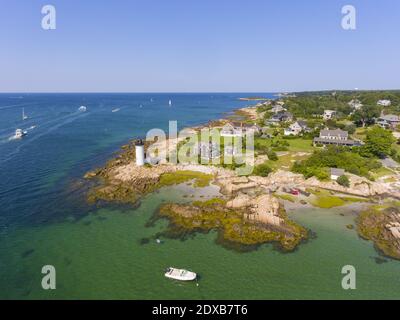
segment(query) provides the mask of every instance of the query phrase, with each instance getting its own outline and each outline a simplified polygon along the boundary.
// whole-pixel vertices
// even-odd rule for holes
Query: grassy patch
[[[330,208],[342,206],[346,204],[346,202],[342,199],[338,197],[334,196],[319,196],[309,202],[312,204],[312,205],[321,208]]]
[[[194,180],[194,187],[204,187],[208,186],[213,178],[213,175],[203,173],[194,171],[190,171],[184,170],[186,171],[178,171],[171,173],[166,173],[161,176],[159,181],[158,186],[159,187],[169,186],[183,183],[189,181]]]
[[[298,152],[313,152],[314,148],[312,144],[312,140],[308,140],[299,138],[300,139],[291,139],[286,141],[288,141],[290,145],[289,147],[289,151]]]
[[[330,208],[337,207],[359,202],[368,202],[369,200],[364,198],[352,197],[346,196],[342,197],[331,195],[329,191],[327,190],[322,190],[308,189],[310,190],[306,190],[314,195],[314,199],[313,199],[309,202],[314,206],[322,208]]]
[[[383,167],[380,168],[372,171],[372,173],[374,178],[378,178],[386,176],[393,175],[394,173],[393,171],[387,168]]]
[[[288,194],[274,194],[274,196],[280,199],[292,202],[293,204],[296,200],[295,196]]]

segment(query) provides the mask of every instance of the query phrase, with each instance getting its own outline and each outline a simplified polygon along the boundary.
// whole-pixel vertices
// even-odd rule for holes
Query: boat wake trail
[[[65,125],[73,122],[77,120],[88,116],[91,113],[85,113],[77,112],[62,118],[65,119],[65,120],[53,126],[52,126],[45,131],[38,134],[32,137],[28,137],[29,140],[17,146],[18,147],[5,158],[1,160],[0,159],[0,164],[2,164],[9,161],[15,157],[21,150],[24,147],[42,137],[56,130]],[[16,140],[15,137],[10,137],[5,141],[9,141]],[[32,130],[36,128],[36,126],[31,126],[31,127],[27,129],[27,131]],[[46,124],[53,122],[55,121],[50,121]],[[1,142],[1,137],[0,139],[0,144]]]
[[[25,103],[23,104],[9,105],[0,107],[0,110],[11,109],[9,108],[20,107],[30,105],[34,105],[39,103]]]

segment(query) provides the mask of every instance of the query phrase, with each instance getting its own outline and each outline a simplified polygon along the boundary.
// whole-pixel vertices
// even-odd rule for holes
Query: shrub
[[[319,170],[323,169],[325,173],[327,168],[331,167],[336,168],[342,168],[351,173],[371,179],[369,171],[381,167],[381,163],[375,159],[371,159],[363,157],[360,154],[353,152],[347,148],[331,146],[324,149],[315,151],[313,155],[309,158],[300,162],[294,164],[292,171],[297,173],[301,173],[307,178],[314,176],[318,177],[320,179],[324,179],[325,175]]]
[[[269,159],[269,160],[276,161],[278,160],[278,156],[277,156],[276,152],[275,152],[272,150],[267,150],[267,155]]]
[[[268,165],[264,163],[264,164],[259,165],[254,168],[254,175],[260,176],[263,177],[269,176],[267,175],[272,172],[272,170]]]
[[[350,187],[350,182],[347,176],[345,175],[340,176],[337,180],[337,183],[342,186],[347,187],[347,188]]]

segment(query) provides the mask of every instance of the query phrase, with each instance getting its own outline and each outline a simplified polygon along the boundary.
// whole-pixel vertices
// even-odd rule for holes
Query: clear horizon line
[[[217,94],[221,93],[230,94],[239,94],[241,93],[252,94],[269,93],[267,94],[288,93],[295,93],[318,92],[343,91],[347,91],[351,92],[355,91],[400,91],[400,88],[396,89],[391,88],[385,89],[379,88],[381,89],[320,89],[293,91],[284,91],[286,90],[278,91],[214,91],[0,91],[0,94],[197,94]]]

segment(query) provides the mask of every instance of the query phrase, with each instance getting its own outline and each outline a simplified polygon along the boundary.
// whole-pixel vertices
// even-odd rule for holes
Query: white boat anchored
[[[165,277],[172,279],[183,281],[191,281],[196,280],[197,276],[196,273],[186,270],[171,267],[167,269],[165,273]]]
[[[172,100],[169,100],[169,106],[172,106]]]
[[[86,106],[80,106],[78,110],[81,112],[83,112],[87,111],[87,110]]]
[[[25,114],[24,109],[23,107],[22,109],[22,120],[27,120],[28,118],[29,117]]]
[[[23,129],[16,129],[14,137],[15,139],[19,139],[27,135],[27,132],[22,130]]]

